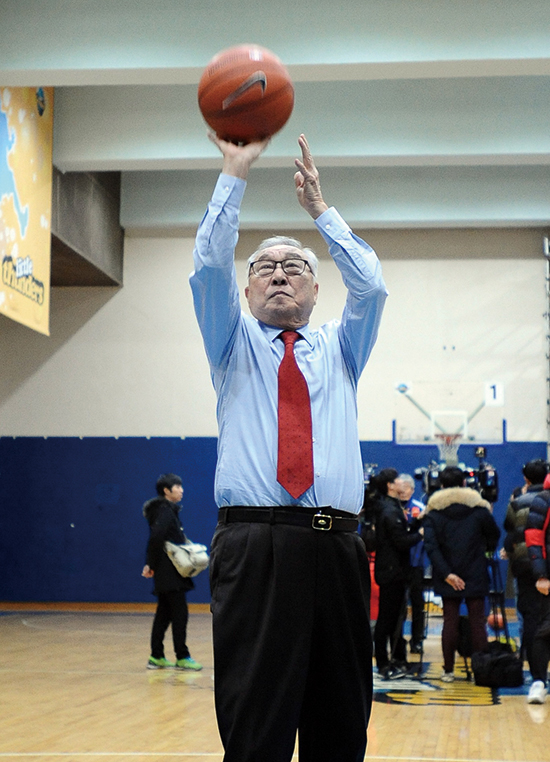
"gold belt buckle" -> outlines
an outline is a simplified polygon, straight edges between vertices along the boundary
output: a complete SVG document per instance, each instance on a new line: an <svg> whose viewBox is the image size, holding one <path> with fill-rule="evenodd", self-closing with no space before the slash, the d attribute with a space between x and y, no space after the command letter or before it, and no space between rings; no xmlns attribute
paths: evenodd
<svg viewBox="0 0 550 762"><path fill-rule="evenodd" d="M312 527L317 530L324 531L329 531L332 527L333 516L318 513L313 516L312 521Z"/></svg>

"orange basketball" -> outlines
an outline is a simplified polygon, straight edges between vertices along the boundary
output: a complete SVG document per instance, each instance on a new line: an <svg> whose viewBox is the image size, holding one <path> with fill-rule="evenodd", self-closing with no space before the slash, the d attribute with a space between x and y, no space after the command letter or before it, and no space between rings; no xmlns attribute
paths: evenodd
<svg viewBox="0 0 550 762"><path fill-rule="evenodd" d="M265 48L255 45L240 45L220 52L210 62L203 73L198 86L198 104L204 119L220 138L237 143L247 143L271 136L282 128L292 113L294 102L294 88L288 72L277 56Z"/></svg>
<svg viewBox="0 0 550 762"><path fill-rule="evenodd" d="M502 630L504 626L503 618L501 613L499 612L495 615L492 611L487 618L487 623L490 628L494 631Z"/></svg>

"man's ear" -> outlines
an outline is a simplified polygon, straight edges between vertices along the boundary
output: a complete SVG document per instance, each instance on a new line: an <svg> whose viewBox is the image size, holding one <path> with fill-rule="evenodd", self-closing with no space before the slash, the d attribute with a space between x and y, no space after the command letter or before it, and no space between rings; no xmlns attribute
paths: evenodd
<svg viewBox="0 0 550 762"><path fill-rule="evenodd" d="M249 287L247 286L246 285L244 292L246 299L248 300L249 291Z"/></svg>
<svg viewBox="0 0 550 762"><path fill-rule="evenodd" d="M317 302L319 286L320 285L316 282L314 285L314 303L316 304Z"/></svg>

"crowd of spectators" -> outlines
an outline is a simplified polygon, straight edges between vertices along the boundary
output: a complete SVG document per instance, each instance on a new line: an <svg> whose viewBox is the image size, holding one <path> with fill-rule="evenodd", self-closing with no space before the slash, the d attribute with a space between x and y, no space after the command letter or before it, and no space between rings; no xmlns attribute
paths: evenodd
<svg viewBox="0 0 550 762"><path fill-rule="evenodd" d="M409 474L400 474L395 468L385 468L371 477L365 491L365 501L361 518L362 537L373 562L374 584L379 590L378 608L373 616L376 670L383 680L397 680L415 672L415 664L408 659L408 653L422 655L425 632L425 611L428 594L441 598L443 611L442 646L443 668L441 679L445 682L453 682L455 654L459 647L459 622L461 610L467 609L473 651L484 651L487 647L487 598L489 591L488 559L494 556L501 534L490 503L483 499L479 491L466 485L464 472L456 465L440 470L438 490L420 500L414 498L416 480ZM550 477L548 462L534 459L522 467L524 483L512 492L504 521L500 559L508 561L508 572L514 578L518 622L520 626L521 658L527 662L532 679L527 700L531 704L544 703L547 693L550 652ZM409 608L411 613L410 639L406 641L404 634Z"/></svg>

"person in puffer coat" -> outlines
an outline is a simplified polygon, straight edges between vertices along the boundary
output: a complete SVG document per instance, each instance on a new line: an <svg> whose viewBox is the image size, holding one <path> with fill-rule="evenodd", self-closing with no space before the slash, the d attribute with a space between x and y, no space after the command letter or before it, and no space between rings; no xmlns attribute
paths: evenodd
<svg viewBox="0 0 550 762"><path fill-rule="evenodd" d="M473 650L481 652L487 645L487 634L485 621L485 599L489 590L489 580L486 553L495 551L501 533L491 513L491 506L476 490L464 487L464 474L460 468L452 466L444 468L440 475L441 490L434 493L428 501L424 521L424 537L425 547L432 564L434 592L443 598L443 616L442 647L444 663L443 681L450 682L454 679L454 657L458 645L460 604L464 598L468 609Z"/></svg>
<svg viewBox="0 0 550 762"><path fill-rule="evenodd" d="M542 460L533 460L525 464L522 469L525 485L520 494L511 498L507 510L503 526L506 533L503 544L504 550L501 554L501 558L508 558L510 565L510 569L516 581L517 591L517 609L523 621L521 647L522 657L527 659L532 674L532 649L540 613L540 602L542 597L536 588L536 579L532 570L525 538L525 529L532 504L535 498L543 489L543 483L548 473L548 464Z"/></svg>
<svg viewBox="0 0 550 762"><path fill-rule="evenodd" d="M165 540L177 544L183 544L186 540L178 515L183 494L182 479L174 474L163 474L156 482L157 497L146 502L143 507L143 513L149 524L150 536L147 547L146 562L141 575L154 580L154 594L159 599L152 627L151 638L151 655L147 665L147 669L160 669L171 667L178 669L200 670L203 666L191 658L186 642L188 615L186 592L194 588L193 580L181 576L166 553L164 547ZM172 624L172 633L176 662L171 662L165 658L163 641L167 628Z"/></svg>
<svg viewBox="0 0 550 762"><path fill-rule="evenodd" d="M548 475L543 484L544 490L535 497L530 507L525 530L525 538L534 576L536 589L540 599L539 619L533 643L532 656L533 663L531 670L533 680L528 697L528 703L539 704L544 703L548 690L548 668L550 657L550 479Z"/></svg>

